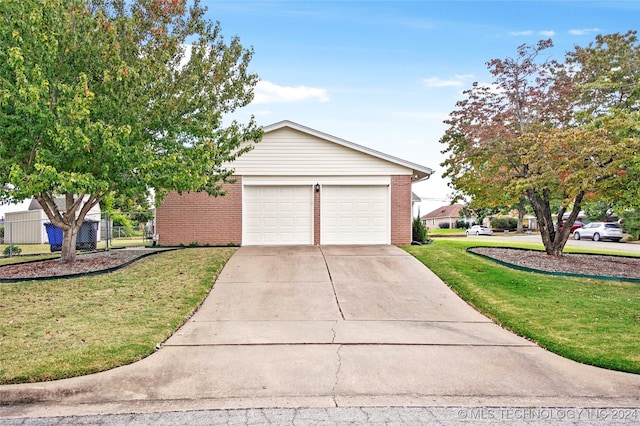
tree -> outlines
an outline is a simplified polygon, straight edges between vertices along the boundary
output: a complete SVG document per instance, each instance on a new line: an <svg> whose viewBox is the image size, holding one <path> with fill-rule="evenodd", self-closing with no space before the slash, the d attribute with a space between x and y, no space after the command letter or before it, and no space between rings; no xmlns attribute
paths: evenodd
<svg viewBox="0 0 640 426"><path fill-rule="evenodd" d="M575 119L587 125L604 117L616 116L619 120L617 136L623 138L637 139L640 134L640 121L637 116L640 109L640 47L637 36L637 31L629 31L623 34L598 35L594 41L584 48L576 46L574 51L567 53L567 62L576 70L575 81L580 88L578 102L578 113ZM620 172L620 178L607 191L603 191L601 197L621 208L632 209L640 209L640 156L635 154Z"/></svg>
<svg viewBox="0 0 640 426"><path fill-rule="evenodd" d="M625 131L633 119L630 114L606 114L589 120L579 107L581 96L588 86L576 84L576 74L569 65L541 59L543 52L552 46L551 40L545 40L534 46L519 46L517 58L495 59L487 63L494 80L492 87L475 84L465 92L466 98L456 104L457 108L446 122L449 127L440 141L446 145L444 152L449 156L442 165L446 168L445 177L450 177L453 186L459 191L472 197L476 203L487 201L491 206L504 199L519 200L526 195L537 218L545 250L549 255L560 256L584 198L617 187L638 146L638 139L625 137ZM567 226L561 227L563 214L570 209ZM581 112L584 120L579 122L575 117ZM556 202L560 206L556 212L551 209ZM557 221L553 220L553 213L557 213Z"/></svg>
<svg viewBox="0 0 640 426"><path fill-rule="evenodd" d="M414 242L423 243L427 238L427 232L421 220L419 215L413 219L412 224L412 239Z"/></svg>
<svg viewBox="0 0 640 426"><path fill-rule="evenodd" d="M591 202L585 202L583 206L583 210L589 220L596 221L607 221L614 212L614 204L602 201L593 201Z"/></svg>
<svg viewBox="0 0 640 426"><path fill-rule="evenodd" d="M4 0L0 7L0 199L19 201L34 196L40 203L50 221L64 231L62 259L74 260L76 235L88 210L112 193L120 197L134 197L154 189L158 204L169 191L205 191L212 195L221 195L221 184L230 178L232 171L226 165L251 148L249 141L260 141L262 132L252 119L246 125L235 122L223 127L224 115L251 102L257 76L247 71L253 50L243 48L237 36L226 42L221 35L220 25L204 19L205 12L197 0L190 4L182 0ZM65 196L65 209L58 210L54 202L55 196Z"/></svg>

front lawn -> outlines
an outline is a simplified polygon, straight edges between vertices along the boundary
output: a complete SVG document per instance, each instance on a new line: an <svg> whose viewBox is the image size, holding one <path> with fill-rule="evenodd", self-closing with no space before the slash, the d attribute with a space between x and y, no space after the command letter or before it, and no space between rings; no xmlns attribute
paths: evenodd
<svg viewBox="0 0 640 426"><path fill-rule="evenodd" d="M406 250L427 266L467 302L506 328L533 340L543 347L562 356L581 362L606 368L636 373L640 373L640 284L615 281L602 281L590 279L560 277L514 270L466 252L466 247L484 245L504 245L476 241L440 239L433 245L404 247ZM532 245L517 245L524 248L532 248Z"/></svg>
<svg viewBox="0 0 640 426"><path fill-rule="evenodd" d="M0 384L53 380L98 372L136 361L152 353L156 345L167 339L197 308L209 292L219 272L235 250L230 248L198 248L165 252L144 258L125 268L109 274L78 278L47 281L28 281L12 284L0 284Z"/></svg>
<svg viewBox="0 0 640 426"><path fill-rule="evenodd" d="M429 228L428 231L429 236L461 236L466 235L466 229L462 229L454 228L453 229L447 228Z"/></svg>

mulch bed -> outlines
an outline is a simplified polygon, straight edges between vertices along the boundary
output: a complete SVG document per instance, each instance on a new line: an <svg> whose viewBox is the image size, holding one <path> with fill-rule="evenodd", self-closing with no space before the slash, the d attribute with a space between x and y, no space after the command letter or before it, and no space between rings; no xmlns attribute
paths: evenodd
<svg viewBox="0 0 640 426"><path fill-rule="evenodd" d="M114 268L132 261L149 253L149 250L112 250L114 251L79 254L74 262L64 262L59 259L55 259L0 266L0 279L21 279L46 278L78 274L97 272Z"/></svg>
<svg viewBox="0 0 640 426"><path fill-rule="evenodd" d="M547 272L576 274L633 279L640 279L640 257L631 257L583 254L566 253L559 257L550 256L541 251L486 247L476 247L469 250L504 262L523 267Z"/></svg>

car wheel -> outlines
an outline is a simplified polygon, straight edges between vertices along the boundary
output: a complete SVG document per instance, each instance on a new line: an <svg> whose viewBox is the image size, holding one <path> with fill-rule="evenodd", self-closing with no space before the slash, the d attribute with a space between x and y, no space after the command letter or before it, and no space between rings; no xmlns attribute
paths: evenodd
<svg viewBox="0 0 640 426"><path fill-rule="evenodd" d="M574 236L573 236L575 240L580 240L580 236L579 232L574 232Z"/></svg>
<svg viewBox="0 0 640 426"><path fill-rule="evenodd" d="M479 231L476 231L476 236L479 236Z"/></svg>
<svg viewBox="0 0 640 426"><path fill-rule="evenodd" d="M599 233L595 233L593 236L593 241L597 241L596 242L601 240Z"/></svg>
<svg viewBox="0 0 640 426"><path fill-rule="evenodd" d="M467 230L466 232L466 236L468 237L469 236L469 232Z"/></svg>

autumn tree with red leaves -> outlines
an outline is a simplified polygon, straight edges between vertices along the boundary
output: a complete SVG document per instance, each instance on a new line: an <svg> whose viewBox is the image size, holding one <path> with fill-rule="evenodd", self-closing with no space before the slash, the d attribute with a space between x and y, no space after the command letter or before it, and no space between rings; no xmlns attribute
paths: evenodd
<svg viewBox="0 0 640 426"><path fill-rule="evenodd" d="M595 197L614 188L623 187L625 171L634 160L634 155L638 150L638 132L629 131L638 121L634 111L604 107L597 109L598 115L586 108L584 100L593 88L576 69L576 63L585 62L593 53L576 56L562 64L543 56L553 46L551 40L544 40L533 46L521 45L516 58L495 59L487 63L494 80L491 85L475 85L464 93L466 98L459 102L446 123L449 127L441 139L448 157L442 164L458 196L471 196L477 204L502 205L527 198L535 213L545 249L548 255L560 256L585 197ZM570 210L565 227L561 226L564 214ZM594 53L603 50L601 46L594 48ZM560 205L556 211L551 205Z"/></svg>

